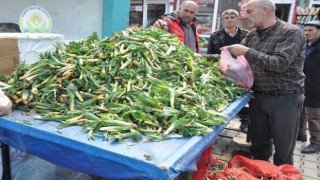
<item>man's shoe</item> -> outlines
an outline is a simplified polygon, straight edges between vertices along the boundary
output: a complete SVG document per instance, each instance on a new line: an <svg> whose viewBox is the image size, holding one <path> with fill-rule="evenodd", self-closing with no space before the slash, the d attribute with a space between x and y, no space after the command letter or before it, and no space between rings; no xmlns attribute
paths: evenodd
<svg viewBox="0 0 320 180"><path fill-rule="evenodd" d="M307 146L308 147L303 148L301 152L307 154L311 154L316 153L320 151L320 145L318 144L311 144Z"/></svg>
<svg viewBox="0 0 320 180"><path fill-rule="evenodd" d="M298 135L297 138L298 141L306 142L307 140L307 136L305 135Z"/></svg>
<svg viewBox="0 0 320 180"><path fill-rule="evenodd" d="M239 127L241 132L247 133L248 129L248 125L243 123L241 123L240 127Z"/></svg>

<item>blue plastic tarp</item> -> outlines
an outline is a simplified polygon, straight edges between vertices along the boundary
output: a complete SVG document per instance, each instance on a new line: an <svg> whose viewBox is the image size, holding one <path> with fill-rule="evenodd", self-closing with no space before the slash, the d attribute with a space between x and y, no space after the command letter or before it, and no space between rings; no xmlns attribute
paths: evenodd
<svg viewBox="0 0 320 180"><path fill-rule="evenodd" d="M102 138L98 138L93 141L87 140L87 133L82 132L81 126L73 126L61 129L57 128L59 122L49 121L35 120L33 115L27 116L24 111L15 110L8 116L4 117L0 117L0 141L21 151L29 153L60 166L87 173L103 177L119 179L130 179L134 178L143 179L155 179L159 180L174 179L178 177L181 172L192 172L196 171L196 165L202 153L216 138L226 126L217 126L213 128L214 133L204 136L196 136L189 138L172 139L159 142L154 142L142 140L139 142L127 141L124 143L120 143L112 141L106 141ZM250 94L240 98L229 105L223 113L229 116L228 121L231 121L240 110L244 106L249 102L251 95ZM147 160L145 155L150 155L152 160ZM25 122L31 123L30 125L23 123Z"/></svg>

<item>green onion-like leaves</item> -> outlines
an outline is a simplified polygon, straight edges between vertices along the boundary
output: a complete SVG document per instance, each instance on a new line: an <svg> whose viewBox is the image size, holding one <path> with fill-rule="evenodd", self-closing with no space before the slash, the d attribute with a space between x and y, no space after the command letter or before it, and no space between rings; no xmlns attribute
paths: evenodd
<svg viewBox="0 0 320 180"><path fill-rule="evenodd" d="M228 104L247 92L247 90L237 87L230 79L223 77L217 68L217 64L198 57L174 35L160 29L135 27L126 29L113 35L111 38L100 39L95 32L85 40L69 43L64 46L56 46L56 52L47 52L40 55L39 61L31 65L21 63L11 75L0 79L12 86L4 90L7 96L12 100L15 108L26 110L36 109L42 115L35 117L40 120L52 120L60 122L59 128L64 128L75 125L82 126L83 131L88 133L88 139L92 140L98 137L103 137L108 140L124 141L127 137L136 141L141 140L143 134L148 139L157 141L184 136L190 136L207 134L212 132L212 126L225 124L227 117L220 113Z"/></svg>

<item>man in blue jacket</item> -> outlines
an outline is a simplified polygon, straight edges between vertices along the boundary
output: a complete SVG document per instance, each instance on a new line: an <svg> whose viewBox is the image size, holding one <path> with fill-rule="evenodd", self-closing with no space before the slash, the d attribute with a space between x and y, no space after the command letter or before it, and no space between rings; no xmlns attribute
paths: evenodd
<svg viewBox="0 0 320 180"><path fill-rule="evenodd" d="M306 147L302 149L302 153L306 153L308 154L320 152L320 70L319 72L320 66L320 21L312 21L304 24L304 28L303 30L307 43L305 51L305 57L304 72L306 77L305 82L305 102L304 102L306 114L306 121L307 119L310 135L310 144Z"/></svg>

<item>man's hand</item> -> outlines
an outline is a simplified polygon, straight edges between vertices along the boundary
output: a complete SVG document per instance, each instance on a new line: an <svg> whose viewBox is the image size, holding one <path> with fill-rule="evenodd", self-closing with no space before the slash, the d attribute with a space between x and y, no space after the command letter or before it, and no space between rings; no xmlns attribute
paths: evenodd
<svg viewBox="0 0 320 180"><path fill-rule="evenodd" d="M157 28L163 29L167 29L168 27L167 22L161 19L158 19L154 24L153 26Z"/></svg>
<svg viewBox="0 0 320 180"><path fill-rule="evenodd" d="M235 45L225 46L229 51L231 53L236 56L245 55L249 49L249 48L240 44L233 44Z"/></svg>
<svg viewBox="0 0 320 180"><path fill-rule="evenodd" d="M198 58L202 57L202 55L198 53L194 53L195 57L199 57Z"/></svg>

